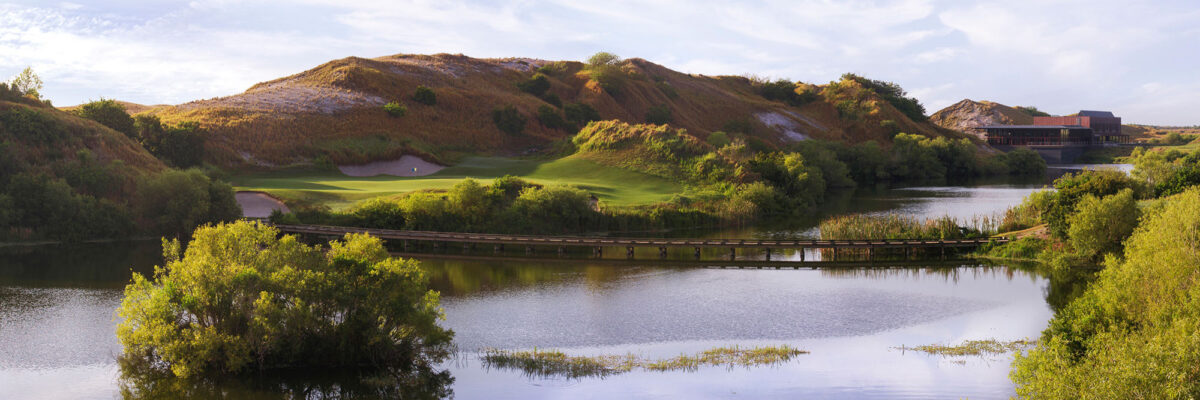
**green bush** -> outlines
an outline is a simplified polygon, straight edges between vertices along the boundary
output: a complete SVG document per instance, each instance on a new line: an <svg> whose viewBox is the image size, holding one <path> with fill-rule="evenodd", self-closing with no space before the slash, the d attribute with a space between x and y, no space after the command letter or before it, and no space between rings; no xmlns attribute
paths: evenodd
<svg viewBox="0 0 1200 400"><path fill-rule="evenodd" d="M672 113L670 107L664 104L652 106L647 110L645 118L647 123L662 125L663 124L669 124L672 120Z"/></svg>
<svg viewBox="0 0 1200 400"><path fill-rule="evenodd" d="M1076 212L1071 216L1068 236L1070 244L1081 256L1095 258L1111 253L1119 253L1125 239L1131 235L1137 224L1140 214L1131 189L1124 189L1116 194L1101 198L1091 195L1086 195L1076 204Z"/></svg>
<svg viewBox="0 0 1200 400"><path fill-rule="evenodd" d="M170 165L180 168L187 168L200 165L203 161L205 150L206 133L197 122L185 122L172 126L163 126L157 117L149 116L138 116L135 120L135 130L142 144L149 152Z"/></svg>
<svg viewBox="0 0 1200 400"><path fill-rule="evenodd" d="M526 117L519 112L514 106L509 105L493 110L492 117L495 126L503 132L512 135L519 135L523 130L527 121Z"/></svg>
<svg viewBox="0 0 1200 400"><path fill-rule="evenodd" d="M1194 278L1200 273L1200 241L1196 240L1196 227L1200 225L1200 190L1192 189L1166 201L1162 210L1147 216L1126 242L1123 259L1111 258L1097 279L1084 293L1055 314L1037 346L1026 354L1017 355L1010 375L1020 398L1043 399L1183 399L1196 397L1200 390L1200 343L1196 333L1200 331L1200 281Z"/></svg>
<svg viewBox="0 0 1200 400"><path fill-rule="evenodd" d="M566 120L578 127L584 126L593 121L597 121L601 120L599 113L594 108L587 104L581 103L572 103L564 106L564 112Z"/></svg>
<svg viewBox="0 0 1200 400"><path fill-rule="evenodd" d="M274 228L246 221L198 228L182 256L180 242L163 240L166 265L148 279L135 272L120 308L117 335L124 348L123 361L166 369L178 377L198 377L300 367L340 368L377 367L404 373L431 369L448 356L453 333L436 325L441 316L437 292L428 290L425 276L417 261L390 258L381 241L366 235L346 235L342 241L332 242L328 251L300 243L294 236L281 236Z"/></svg>
<svg viewBox="0 0 1200 400"><path fill-rule="evenodd" d="M154 233L179 237L184 237L197 227L205 224L232 221L242 217L242 211L235 198L233 189L228 183L212 180L198 169L185 170L169 170L157 175L144 178L139 184L134 204L137 214L148 220L147 226Z"/></svg>
<svg viewBox="0 0 1200 400"><path fill-rule="evenodd" d="M899 111L914 121L923 122L929 118L925 115L925 109L916 98L908 97L906 91L897 84L890 82L869 79L850 73L842 75L842 80L850 80L858 82L862 86L875 92L881 96Z"/></svg>
<svg viewBox="0 0 1200 400"><path fill-rule="evenodd" d="M1033 106L1016 106L1015 108L1028 114L1035 117L1045 117L1052 116L1048 113L1044 112Z"/></svg>
<svg viewBox="0 0 1200 400"><path fill-rule="evenodd" d="M0 111L0 134L6 134L13 138L29 140L46 144L56 143L64 138L64 129L58 119L48 115L46 111L23 107L15 107Z"/></svg>
<svg viewBox="0 0 1200 400"><path fill-rule="evenodd" d="M729 137L725 132L720 131L716 131L709 134L707 138L706 137L706 142L715 148L720 148L730 144L732 142Z"/></svg>
<svg viewBox="0 0 1200 400"><path fill-rule="evenodd" d="M553 93L548 93L541 97L545 101L550 104L556 107L561 108L563 105L561 98L557 95Z"/></svg>
<svg viewBox="0 0 1200 400"><path fill-rule="evenodd" d="M517 84L518 89L524 92L537 96L541 96L549 90L551 86L551 83L546 75L541 73L535 73L532 77L527 80L519 82Z"/></svg>
<svg viewBox="0 0 1200 400"><path fill-rule="evenodd" d="M389 115L397 118L405 116L407 113L407 107L403 104L396 101L392 101L382 106L383 110Z"/></svg>
<svg viewBox="0 0 1200 400"><path fill-rule="evenodd" d="M437 101L436 93L430 88L420 84L416 89L412 99L418 103L430 106L436 105Z"/></svg>
<svg viewBox="0 0 1200 400"><path fill-rule="evenodd" d="M1070 216L1075 213L1077 203L1087 195L1102 197L1116 194L1125 189L1132 189L1136 198L1138 194L1146 191L1145 185L1131 178L1123 172L1117 171L1105 171L1088 170L1075 174L1067 174L1055 180L1054 186L1057 190L1053 200L1047 209L1043 211L1043 220L1048 224L1051 235L1057 238L1066 239L1070 225Z"/></svg>
<svg viewBox="0 0 1200 400"><path fill-rule="evenodd" d="M108 99L102 99L97 101L92 101L82 105L73 111L77 115L83 118L92 120L132 138L136 138L136 134L134 120L126 111L125 107L114 100Z"/></svg>
<svg viewBox="0 0 1200 400"><path fill-rule="evenodd" d="M612 95L619 95L623 89L628 79L628 75L622 70L620 65L622 60L614 54L605 52L599 52L589 58L586 68L589 74L591 80L595 81L607 92Z"/></svg>
<svg viewBox="0 0 1200 400"><path fill-rule="evenodd" d="M1011 175L1034 176L1043 175L1047 168L1047 164L1043 158L1035 151L1027 148L1018 148L1005 154L1004 158L1009 174Z"/></svg>
<svg viewBox="0 0 1200 400"><path fill-rule="evenodd" d="M537 118L540 124L548 128L555 129L566 129L568 125L567 121L563 118L562 114L554 107L546 105L541 105L537 111Z"/></svg>

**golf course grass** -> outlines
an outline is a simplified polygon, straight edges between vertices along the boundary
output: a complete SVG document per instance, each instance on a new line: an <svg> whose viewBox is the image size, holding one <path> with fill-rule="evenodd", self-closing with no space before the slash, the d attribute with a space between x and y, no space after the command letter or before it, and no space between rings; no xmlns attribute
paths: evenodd
<svg viewBox="0 0 1200 400"><path fill-rule="evenodd" d="M231 179L236 189L266 192L283 200L325 204L336 210L344 208L360 200L381 196L388 196L426 189L447 189L468 176L486 184L499 176L512 175L540 184L570 184L591 192L607 204L621 206L656 203L670 199L675 194L683 192L683 186L677 182L646 174L602 165L582 158L570 157L554 160L527 160L491 157L471 157L431 175L418 177L375 176L371 177L351 177L336 171L279 171L236 176Z"/></svg>

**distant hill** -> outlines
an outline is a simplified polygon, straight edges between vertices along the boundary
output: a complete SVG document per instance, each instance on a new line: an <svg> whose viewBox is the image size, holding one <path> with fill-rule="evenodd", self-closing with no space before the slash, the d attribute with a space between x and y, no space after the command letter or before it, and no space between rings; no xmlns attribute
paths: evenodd
<svg viewBox="0 0 1200 400"><path fill-rule="evenodd" d="M981 136L983 134L972 129L976 127L987 125L1025 125L1032 124L1034 115L1020 109L989 101L977 101L966 99L935 112L930 118L931 122L944 128L960 132Z"/></svg>
<svg viewBox="0 0 1200 400"><path fill-rule="evenodd" d="M146 105L118 100L114 100L119 104L125 108L126 112L132 115L141 113L157 107L166 107L166 105ZM82 106L82 104L78 105L63 107L59 107L60 110L67 111L73 111Z"/></svg>
<svg viewBox="0 0 1200 400"><path fill-rule="evenodd" d="M210 134L206 151L209 161L219 165L270 167L310 163L322 159L337 163L361 163L413 154L444 163L466 154L515 155L535 151L574 133L582 124L560 123L564 107L577 103L589 105L601 120L619 120L630 123L667 122L701 138L716 130L744 134L752 145L770 147L808 138L855 142L874 140L886 143L896 131L935 136L963 136L925 121L913 121L876 92L853 80L796 87L809 98L789 104L762 96L763 83L739 76L705 76L680 73L638 58L619 61L619 85L601 85L605 77L578 62L554 62L530 59L479 59L458 55L432 55L399 55L369 59L353 57L332 61L305 72L255 85L242 94L147 110L167 123L198 121ZM511 105L526 121L519 133L504 133L494 120L494 111ZM413 99L419 85L432 89L437 102L429 106ZM395 100L407 110L391 116L382 106ZM537 73L547 77L535 83ZM518 125L519 117L506 120ZM539 121L539 107L546 119Z"/></svg>

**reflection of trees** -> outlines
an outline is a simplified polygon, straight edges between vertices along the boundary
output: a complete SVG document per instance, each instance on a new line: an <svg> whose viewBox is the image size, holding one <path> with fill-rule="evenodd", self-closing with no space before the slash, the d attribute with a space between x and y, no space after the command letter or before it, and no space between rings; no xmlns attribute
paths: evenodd
<svg viewBox="0 0 1200 400"><path fill-rule="evenodd" d="M430 281L430 288L450 296L459 296L541 285L583 281L592 289L601 289L632 274L645 272L644 268L631 268L624 266L591 264L584 261L575 260L568 262L509 261L499 260L491 261L436 259L422 259L422 265Z"/></svg>
<svg viewBox="0 0 1200 400"><path fill-rule="evenodd" d="M199 378L185 379L177 378L160 369L121 359L120 391L124 399L274 399L278 398L301 399L439 399L452 397L451 385L455 379L446 371L435 372L430 370L408 371L389 371L369 370L336 372L311 370L300 370L216 378Z"/></svg>
<svg viewBox="0 0 1200 400"><path fill-rule="evenodd" d="M20 281L22 286L36 286L43 283L54 286L77 287L105 287L120 288L129 282L131 267L134 271L149 274L153 266L163 262L161 244L155 240L132 242L90 243L0 248L0 282L11 281Z"/></svg>

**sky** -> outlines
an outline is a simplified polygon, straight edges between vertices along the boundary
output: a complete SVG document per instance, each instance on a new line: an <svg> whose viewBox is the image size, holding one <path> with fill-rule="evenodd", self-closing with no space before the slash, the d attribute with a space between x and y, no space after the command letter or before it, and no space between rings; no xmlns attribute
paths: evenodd
<svg viewBox="0 0 1200 400"><path fill-rule="evenodd" d="M0 81L30 66L46 81L42 95L58 105L71 105L104 97L146 104L173 104L240 93L256 83L307 70L330 60L352 56L373 57L397 54L459 53L474 57L527 57L554 60L583 60L599 50L644 59L684 72L711 75L754 75L816 83L830 82L846 72L898 83L932 112L966 98L1037 107L1052 114L1068 114L1083 109L1112 110L1128 123L1167 125L1200 125L1200 2L1193 0L1120 1L1110 0L897 0L890 1L774 0L740 2L727 0L479 1L445 0L283 0L107 1L0 0Z"/></svg>

